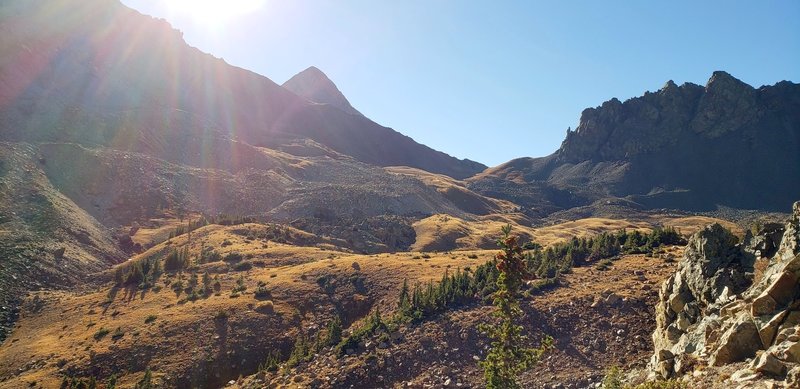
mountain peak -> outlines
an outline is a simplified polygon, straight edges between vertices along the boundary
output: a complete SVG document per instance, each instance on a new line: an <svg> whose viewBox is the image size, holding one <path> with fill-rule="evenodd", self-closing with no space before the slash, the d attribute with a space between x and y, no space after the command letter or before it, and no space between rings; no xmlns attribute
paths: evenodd
<svg viewBox="0 0 800 389"><path fill-rule="evenodd" d="M751 86L738 79L734 77L730 74L724 71L714 71L711 76L706 85L706 90L719 89L726 89L733 88L738 90L745 89L753 89Z"/></svg>
<svg viewBox="0 0 800 389"><path fill-rule="evenodd" d="M363 116L360 112L355 109L332 81L321 70L314 66L311 66L291 78L282 85L284 88L294 93L315 103L326 104L330 105L350 114Z"/></svg>

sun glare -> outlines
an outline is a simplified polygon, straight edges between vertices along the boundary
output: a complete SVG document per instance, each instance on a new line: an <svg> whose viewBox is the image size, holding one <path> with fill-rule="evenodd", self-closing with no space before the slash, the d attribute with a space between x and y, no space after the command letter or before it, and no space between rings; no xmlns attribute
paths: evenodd
<svg viewBox="0 0 800 389"><path fill-rule="evenodd" d="M168 0L169 8L174 12L186 14L190 16L198 22L210 25L220 25L234 18L257 10L264 5L265 0Z"/></svg>

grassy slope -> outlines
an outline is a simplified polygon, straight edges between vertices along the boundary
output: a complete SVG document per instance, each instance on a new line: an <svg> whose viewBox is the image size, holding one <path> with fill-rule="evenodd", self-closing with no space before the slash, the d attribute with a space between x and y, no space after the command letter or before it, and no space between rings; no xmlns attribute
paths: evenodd
<svg viewBox="0 0 800 389"><path fill-rule="evenodd" d="M270 349L280 349L287 354L299 329L320 328L334 315L342 316L346 326L362 317L375 307L391 312L402 280L419 281L438 280L446 269L473 267L493 257L495 250L475 250L473 244L491 240L480 235L492 233L502 222L495 220L468 222L451 217L433 216L433 225L465 227L470 231L458 242L474 249L446 252L357 255L339 249L335 240L319 237L288 227L254 224L231 226L210 225L158 244L134 258L162 257L174 247L189 247L190 253L198 253L204 247L212 247L223 256L232 252L240 252L254 267L246 271L235 271L232 264L218 262L201 265L198 269L220 277L221 293L192 302L168 287L166 282L182 277L185 283L188 277L174 274L162 277L157 284L161 290L115 289L108 282L90 293L40 292L28 299L12 335L0 349L0 387L19 387L34 382L45 387L58 385L61 374L109 376L113 373L121 375L122 383L132 384L147 366L152 366L159 378L175 385L179 382L206 382L213 387L244 373L252 373ZM518 232L531 234L545 245L575 235L579 236L624 228L648 229L648 223L589 219L536 229L519 228ZM558 298L582 298L596 292L603 284L592 285L587 277L575 279L571 274L566 282L579 288L566 288ZM685 218L672 220L683 231L699 227L706 219ZM239 276L244 276L247 291L238 298L228 297ZM257 299L252 293L262 281L272 293L267 299ZM418 242L443 238L437 233L418 233ZM326 291L317 282L320 277L329 277L334 287ZM93 337L101 327L112 332L97 341ZM220 311L228 312L228 319L214 319ZM111 336L118 327L124 335L115 340ZM644 264L640 260L626 267L627 271ZM577 269L576 274L591 273L592 269ZM157 317L153 323L144 323L151 314ZM110 281L113 272L108 270L103 276ZM267 235L281 241L268 240Z"/></svg>

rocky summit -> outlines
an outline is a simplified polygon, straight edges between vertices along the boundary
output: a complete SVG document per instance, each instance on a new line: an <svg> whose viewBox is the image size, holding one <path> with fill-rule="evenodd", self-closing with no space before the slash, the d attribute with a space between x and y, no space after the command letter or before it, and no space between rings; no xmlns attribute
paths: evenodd
<svg viewBox="0 0 800 389"><path fill-rule="evenodd" d="M778 211L787 209L800 192L800 85L785 80L771 86L753 88L722 70L713 73L705 86L688 83L679 86L670 80L660 90L623 101L612 99L597 107L584 110L577 128L569 130L559 150L547 157L518 159L489 169L470 180L474 190L520 201L532 214L608 201L624 201L646 208L675 208L695 210L712 210L718 206ZM780 191L767 190L768 182L786 182ZM527 192L523 198L517 192Z"/></svg>

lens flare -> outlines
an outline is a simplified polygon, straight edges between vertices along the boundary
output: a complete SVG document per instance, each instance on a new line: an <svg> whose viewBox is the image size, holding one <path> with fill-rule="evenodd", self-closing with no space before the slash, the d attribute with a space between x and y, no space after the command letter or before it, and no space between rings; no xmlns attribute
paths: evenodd
<svg viewBox="0 0 800 389"><path fill-rule="evenodd" d="M190 16L198 22L211 26L224 24L234 18L256 11L264 5L266 0L170 0L167 3L172 12L185 14Z"/></svg>

